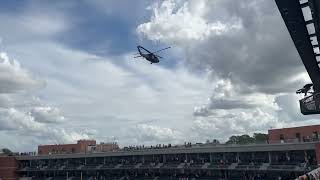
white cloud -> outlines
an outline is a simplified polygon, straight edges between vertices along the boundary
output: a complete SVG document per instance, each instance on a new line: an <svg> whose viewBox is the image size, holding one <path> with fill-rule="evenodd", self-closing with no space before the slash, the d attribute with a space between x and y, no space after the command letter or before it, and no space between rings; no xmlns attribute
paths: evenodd
<svg viewBox="0 0 320 180"><path fill-rule="evenodd" d="M60 110L58 108L54 107L34 107L31 111L31 116L33 116L35 121L39 122L48 123L60 123L64 121L65 119L61 114Z"/></svg>
<svg viewBox="0 0 320 180"><path fill-rule="evenodd" d="M89 136L87 134L79 133L75 131L67 131L63 128L58 127L53 124L48 124L36 121L34 117L29 113L25 113L13 108L8 109L0 109L0 131L9 132L7 133L12 134L18 138L27 138L31 137L39 141L41 140L45 142L52 142L52 140L55 142L61 142L66 143L73 142L79 139L84 138L88 138Z"/></svg>
<svg viewBox="0 0 320 180"><path fill-rule="evenodd" d="M207 20L205 16L210 9L208 8L206 0L190 1L185 1L182 5L174 0L167 0L162 3L157 7L153 9L154 12L150 22L145 23L140 25L136 30L140 33L144 33L149 39L156 40L163 40L167 42L179 42L191 40L203 40L211 35L219 35L242 28L239 21L225 23L220 21L210 22Z"/></svg>
<svg viewBox="0 0 320 180"><path fill-rule="evenodd" d="M133 60L131 56L125 55L117 57L117 61L122 63L112 63L114 60L107 57L100 57L79 51L69 49L57 44L39 44L33 43L32 46L24 47L25 52L30 52L34 49L38 49L38 53L25 53L24 59L33 65L29 69L45 78L47 82L47 86L39 92L44 104L49 103L58 107L64 112L63 116L68 119L66 124L60 126L66 126L71 125L75 128L84 127L97 130L96 136L100 139L107 137L114 136L118 139L120 144L124 145L130 143L135 138L132 136L127 136L128 131L118 131L119 127L127 128L141 122L152 120L152 126L170 129L176 128L176 131L181 132L189 128L192 123L192 112L195 105L201 105L204 100L209 96L211 87L206 74L195 74L189 71L182 65L178 65L176 69L168 69L159 65L153 66L146 62ZM44 56L46 56L46 63L40 63ZM14 49L21 49L18 45L11 49L14 53Z"/></svg>
<svg viewBox="0 0 320 180"><path fill-rule="evenodd" d="M271 127L291 126L297 124L292 122L305 121L313 118L301 118L297 104L297 99L293 94L299 87L310 81L295 49L291 42L290 38L275 4L269 1L257 0L258 1L242 0L237 1L227 0L206 1L167 0L153 6L153 15L149 21L138 26L137 32L151 40L172 44L183 50L185 59L181 61L189 68L197 71L201 70L210 72L213 88L207 102L194 108L194 122L190 128L199 136L194 138L216 136L213 138L225 137L235 133L249 133L255 131L264 131Z"/></svg>
<svg viewBox="0 0 320 180"><path fill-rule="evenodd" d="M1 84L0 89L0 93L14 93L22 91L31 90L43 86L43 82L40 81L31 76L27 71L22 68L21 67L19 62L15 60L10 60L6 53L2 52L0 52L0 80Z"/></svg>
<svg viewBox="0 0 320 180"><path fill-rule="evenodd" d="M130 144L134 145L135 144L141 144L142 142L148 145L162 144L175 143L181 143L183 138L183 134L179 131L172 128L161 127L152 125L144 124L138 124L137 126L133 128L128 128L129 132L127 137L133 140ZM133 137L135 138L130 138Z"/></svg>
<svg viewBox="0 0 320 180"><path fill-rule="evenodd" d="M53 35L66 31L68 28L68 24L65 22L64 17L61 16L61 14L55 13L50 13L46 12L46 13L37 14L33 13L23 14L19 19L23 28L31 33L35 34L39 36L44 36Z"/></svg>

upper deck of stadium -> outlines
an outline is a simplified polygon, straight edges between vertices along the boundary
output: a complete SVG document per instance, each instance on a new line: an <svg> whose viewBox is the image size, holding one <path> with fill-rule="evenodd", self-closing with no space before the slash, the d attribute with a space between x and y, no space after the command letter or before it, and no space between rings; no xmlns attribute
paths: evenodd
<svg viewBox="0 0 320 180"><path fill-rule="evenodd" d="M82 153L62 154L41 155L27 156L15 156L17 160L55 159L76 158L106 157L115 156L135 156L150 155L183 154L206 153L226 153L231 152L235 153L239 152L270 152L274 151L276 152L283 151L312 150L316 150L319 142L315 141L315 142L292 143L274 144L261 144L239 145L232 145L218 144L214 145L208 144L198 145L194 145L190 147L183 147L157 148L147 148L130 150L126 150L122 149L111 152Z"/></svg>

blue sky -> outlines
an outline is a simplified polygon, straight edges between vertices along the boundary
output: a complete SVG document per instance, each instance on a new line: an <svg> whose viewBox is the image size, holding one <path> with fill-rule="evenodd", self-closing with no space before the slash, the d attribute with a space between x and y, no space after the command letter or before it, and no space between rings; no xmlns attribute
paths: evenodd
<svg viewBox="0 0 320 180"><path fill-rule="evenodd" d="M295 90L309 80L291 40L274 3L258 0L251 4L249 0L240 0L236 2L232 0L175 0L153 1L142 0L136 1L105 1L101 0L85 1L26 1L1 1L0 10L0 85L0 145L19 151L34 150L38 144L53 143L70 143L82 138L93 138L99 141L111 141L116 139L121 146L141 144L149 145L170 143L177 144L187 141L203 142L209 139L225 140L231 135L266 131L269 127L280 127L315 123L314 116L302 117L299 113L297 101L299 97L294 94ZM160 54L165 58L161 63L151 65L147 61L132 59L139 43L153 51L168 46L173 48Z"/></svg>

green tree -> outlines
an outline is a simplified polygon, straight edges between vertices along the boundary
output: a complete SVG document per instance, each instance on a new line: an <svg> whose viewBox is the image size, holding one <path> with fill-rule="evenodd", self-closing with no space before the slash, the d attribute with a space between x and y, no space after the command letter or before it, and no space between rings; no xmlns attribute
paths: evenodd
<svg viewBox="0 0 320 180"><path fill-rule="evenodd" d="M254 140L255 138L255 143L267 143L268 141L268 134L260 133L254 133L253 136Z"/></svg>
<svg viewBox="0 0 320 180"><path fill-rule="evenodd" d="M220 141L216 139L213 139L212 143L215 144L220 144Z"/></svg>
<svg viewBox="0 0 320 180"><path fill-rule="evenodd" d="M227 142L225 143L228 144L242 144L240 145L246 144L250 144L255 142L254 138L249 136L250 135L248 135L244 134L246 135L234 136L236 135L231 136Z"/></svg>
<svg viewBox="0 0 320 180"><path fill-rule="evenodd" d="M5 155L12 155L13 154L11 150L7 148L3 148L2 151Z"/></svg>
<svg viewBox="0 0 320 180"><path fill-rule="evenodd" d="M238 136L234 135L228 138L230 139L225 143L228 144L239 144L243 145L244 144L263 143L267 143L268 141L268 136L267 134L259 133L255 133L254 132L253 137L251 137L248 135L247 134Z"/></svg>

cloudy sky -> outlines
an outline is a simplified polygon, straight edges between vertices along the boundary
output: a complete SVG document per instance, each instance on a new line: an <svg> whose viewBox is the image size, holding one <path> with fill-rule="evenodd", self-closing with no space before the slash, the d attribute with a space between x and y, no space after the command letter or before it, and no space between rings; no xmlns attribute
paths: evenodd
<svg viewBox="0 0 320 180"><path fill-rule="evenodd" d="M317 116L300 116L297 99L301 98L293 93L310 81L274 2L263 0L153 0L132 0L53 1L39 1L31 0L13 1L1 1L0 11L0 147L7 147L17 151L34 151L38 144L70 143L82 138L92 138L106 142L116 140L122 146L139 144L182 143L186 141L203 142L207 139L226 140L230 135L265 131L270 128L311 124L315 124ZM146 61L132 58L138 44L154 50L169 46L173 48L160 54L165 57L161 63L151 65Z"/></svg>

